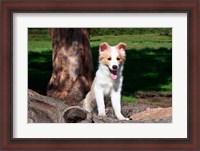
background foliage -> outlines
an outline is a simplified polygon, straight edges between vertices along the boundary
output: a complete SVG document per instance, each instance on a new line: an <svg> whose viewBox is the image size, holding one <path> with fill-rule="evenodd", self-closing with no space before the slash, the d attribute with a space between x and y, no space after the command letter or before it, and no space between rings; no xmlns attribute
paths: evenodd
<svg viewBox="0 0 200 151"><path fill-rule="evenodd" d="M99 43L103 42L107 42L111 45L115 45L121 42L127 43L126 54L127 52L127 57L124 70L123 95L123 100L128 102L132 102L136 101L135 96L138 93L157 91L159 95L167 94L171 93L172 89L172 28L94 28L90 30L90 44L93 57L93 62L95 70L96 71L98 67L98 47ZM50 37L47 29L43 28L28 29L28 68L28 87L44 95L46 91L46 87L51 76L52 66L52 45Z"/></svg>

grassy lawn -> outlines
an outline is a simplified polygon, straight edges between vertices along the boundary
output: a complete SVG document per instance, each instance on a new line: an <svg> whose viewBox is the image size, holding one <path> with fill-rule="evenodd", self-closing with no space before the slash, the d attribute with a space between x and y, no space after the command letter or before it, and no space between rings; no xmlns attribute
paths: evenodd
<svg viewBox="0 0 200 151"><path fill-rule="evenodd" d="M122 100L126 102L136 102L137 100L134 96L136 92L144 92L155 91L162 94L166 94L171 93L172 89L172 37L167 35L149 34L137 34L135 35L126 35L116 36L112 35L104 36L91 36L90 42L93 58L93 62L95 71L97 70L98 64L98 45L102 42L106 42L112 45L118 44L119 42L123 42L127 43L127 50L126 48L127 57L124 70L124 78L122 95ZM51 40L49 34L44 32L39 34L35 33L29 33L28 50L29 50L28 63L29 68L28 71L28 87L43 94L45 94L47 84L51 76L52 66L51 57L52 45Z"/></svg>
<svg viewBox="0 0 200 151"><path fill-rule="evenodd" d="M97 36L91 37L90 43L91 47L95 47L99 45L99 43L103 42L107 42L111 45L119 44L118 43L123 41L123 42L127 43L127 50L132 49L134 49L133 48L138 50L146 48L158 49L162 47L169 49L171 49L172 45L171 36L160 36L153 34L144 34L140 35L127 35L115 36L111 35L105 36Z"/></svg>

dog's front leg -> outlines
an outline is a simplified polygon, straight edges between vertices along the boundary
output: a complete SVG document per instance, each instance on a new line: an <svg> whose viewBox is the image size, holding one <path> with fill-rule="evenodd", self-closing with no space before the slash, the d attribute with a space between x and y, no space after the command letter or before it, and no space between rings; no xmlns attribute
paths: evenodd
<svg viewBox="0 0 200 151"><path fill-rule="evenodd" d="M128 120L128 118L125 118L121 113L121 93L117 91L114 91L114 89L111 93L111 100L113 109L115 113L115 114L119 120Z"/></svg>
<svg viewBox="0 0 200 151"><path fill-rule="evenodd" d="M105 108L104 97L103 90L101 88L95 87L94 89L95 95L95 99L97 104L98 116L106 116Z"/></svg>

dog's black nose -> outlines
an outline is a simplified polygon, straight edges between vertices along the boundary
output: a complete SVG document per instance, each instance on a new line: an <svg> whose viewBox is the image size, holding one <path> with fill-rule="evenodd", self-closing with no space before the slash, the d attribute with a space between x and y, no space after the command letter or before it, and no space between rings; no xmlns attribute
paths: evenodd
<svg viewBox="0 0 200 151"><path fill-rule="evenodd" d="M113 69L117 69L117 65L113 65L112 67Z"/></svg>

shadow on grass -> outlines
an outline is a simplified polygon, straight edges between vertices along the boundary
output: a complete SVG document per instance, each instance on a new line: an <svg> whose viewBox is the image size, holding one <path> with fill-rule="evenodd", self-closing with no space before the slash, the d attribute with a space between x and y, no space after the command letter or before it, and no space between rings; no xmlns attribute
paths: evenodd
<svg viewBox="0 0 200 151"><path fill-rule="evenodd" d="M52 52L50 49L49 51L39 52L29 52L28 57L28 88L31 89L32 89L40 93L41 94L45 95L46 93L46 91L47 85L50 79L52 70Z"/></svg>
<svg viewBox="0 0 200 151"><path fill-rule="evenodd" d="M97 42L101 41L101 39L90 39L90 42Z"/></svg>
<svg viewBox="0 0 200 151"><path fill-rule="evenodd" d="M172 87L171 85L172 81L172 51L171 49L161 48L157 49L145 48L146 49L136 50L134 49L126 50L126 54L127 54L125 65L123 73L124 78L123 85L123 91L122 91L124 95L134 95L135 92L142 91L146 92L149 91L171 91ZM94 51L99 49L97 48L99 47L93 47L92 49L94 66L96 72L98 65L98 51Z"/></svg>
<svg viewBox="0 0 200 151"><path fill-rule="evenodd" d="M127 58L125 66L124 75L124 82L123 89L125 92L134 93L138 91L164 91L171 90L171 88L170 84L172 80L172 50L170 50L165 48L153 49L146 48L138 51L136 50L128 50L127 53ZM166 84L168 88L164 88L166 87Z"/></svg>
<svg viewBox="0 0 200 151"><path fill-rule="evenodd" d="M172 80L172 50L164 48L155 49L145 48L146 49L137 50L133 49L127 50L127 57L124 69L123 95L134 95L135 92L140 91L167 91L172 89L170 84ZM28 68L28 88L32 89L42 94L45 94L47 85L51 76L52 68L52 54L50 50L45 52L29 52ZM94 69L96 71L98 67L98 47L92 47L91 50L92 50Z"/></svg>

